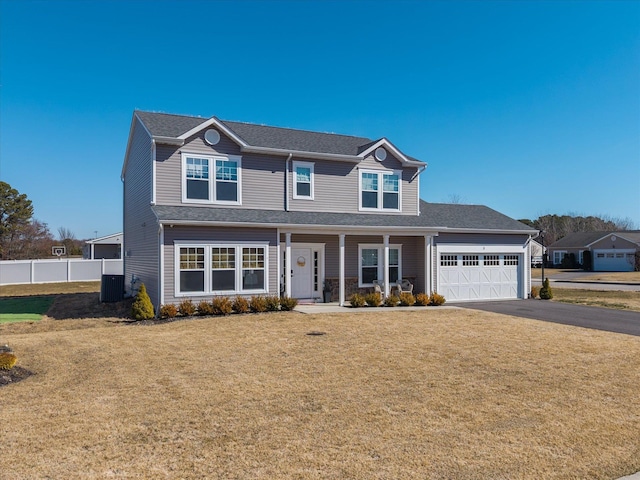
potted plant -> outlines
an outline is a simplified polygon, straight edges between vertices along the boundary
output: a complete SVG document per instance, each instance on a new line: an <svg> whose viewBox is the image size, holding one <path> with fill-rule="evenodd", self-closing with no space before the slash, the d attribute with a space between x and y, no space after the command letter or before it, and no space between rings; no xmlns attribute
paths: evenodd
<svg viewBox="0 0 640 480"><path fill-rule="evenodd" d="M323 283L323 299L324 303L330 303L332 294L331 289L329 283L325 280Z"/></svg>

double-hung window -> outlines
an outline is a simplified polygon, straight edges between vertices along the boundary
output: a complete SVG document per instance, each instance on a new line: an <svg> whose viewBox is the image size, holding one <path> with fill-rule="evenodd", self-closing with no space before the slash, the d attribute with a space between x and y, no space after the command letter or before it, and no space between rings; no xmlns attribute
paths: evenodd
<svg viewBox="0 0 640 480"><path fill-rule="evenodd" d="M215 294L244 294L267 293L268 289L267 281L268 245L226 244L222 245L202 244L180 244L175 245L176 253L176 263L175 267L176 283L175 296Z"/></svg>
<svg viewBox="0 0 640 480"><path fill-rule="evenodd" d="M241 158L237 156L224 156L214 155L210 156L197 154L182 153L182 174L183 178L182 187L182 203L206 203L241 204Z"/></svg>
<svg viewBox="0 0 640 480"><path fill-rule="evenodd" d="M391 211L401 211L401 176L400 172L393 172L369 170L361 170L360 175L360 210Z"/></svg>
<svg viewBox="0 0 640 480"><path fill-rule="evenodd" d="M294 186L293 197L295 199L300 199L313 200L314 196L314 164L310 162L306 162L294 161L293 164Z"/></svg>
<svg viewBox="0 0 640 480"><path fill-rule="evenodd" d="M376 245L361 244L359 247L359 287L373 286L374 280L381 284L384 282L384 245ZM390 284L395 284L402 278L401 265L401 245L389 245L389 280Z"/></svg>

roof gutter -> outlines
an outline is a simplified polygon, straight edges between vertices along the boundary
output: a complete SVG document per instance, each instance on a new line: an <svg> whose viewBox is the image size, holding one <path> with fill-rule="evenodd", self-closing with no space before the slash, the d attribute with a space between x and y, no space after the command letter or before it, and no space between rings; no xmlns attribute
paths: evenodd
<svg viewBox="0 0 640 480"><path fill-rule="evenodd" d="M242 152L253 153L259 153L281 155L286 156L295 154L297 157L321 159L328 159L353 162L354 163L358 163L363 159L359 156L336 154L312 152L273 148L267 147L244 146L240 148Z"/></svg>
<svg viewBox="0 0 640 480"><path fill-rule="evenodd" d="M184 145L184 140L178 138L165 136L157 136L157 135L152 137L153 140L157 143L165 144L170 145L175 145L180 146Z"/></svg>

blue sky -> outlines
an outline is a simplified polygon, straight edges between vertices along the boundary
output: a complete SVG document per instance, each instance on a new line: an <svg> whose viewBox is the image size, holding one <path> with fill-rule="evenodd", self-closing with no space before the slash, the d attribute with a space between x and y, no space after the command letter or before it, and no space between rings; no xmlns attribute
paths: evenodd
<svg viewBox="0 0 640 480"><path fill-rule="evenodd" d="M0 0L0 178L33 200L36 218L47 223L55 235L59 227L70 228L79 238L107 235L122 229L122 188L120 173L133 109L195 115L376 138L387 137L401 150L430 164L421 179L421 198L433 202L447 202L454 197L465 203L484 204L515 218L536 218L547 213L597 215L631 219L640 229L640 2L636 1L260 1L58 1Z"/></svg>

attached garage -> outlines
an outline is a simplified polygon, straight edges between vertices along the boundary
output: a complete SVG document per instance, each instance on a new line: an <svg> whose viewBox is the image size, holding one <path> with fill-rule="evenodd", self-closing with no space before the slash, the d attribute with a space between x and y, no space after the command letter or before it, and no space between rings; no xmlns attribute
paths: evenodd
<svg viewBox="0 0 640 480"><path fill-rule="evenodd" d="M486 300L503 299L516 299L521 297L522 273L523 262L521 254L481 253L440 253L438 261L439 269L438 293L442 294L450 301Z"/></svg>
<svg viewBox="0 0 640 480"><path fill-rule="evenodd" d="M438 293L444 295L448 302L487 300L516 299L527 298L530 290L529 236L481 235L474 235L472 239L459 234L440 234L437 238L436 251L433 260L435 273L434 285Z"/></svg>
<svg viewBox="0 0 640 480"><path fill-rule="evenodd" d="M593 271L634 271L635 251L630 249L599 249L593 251Z"/></svg>

